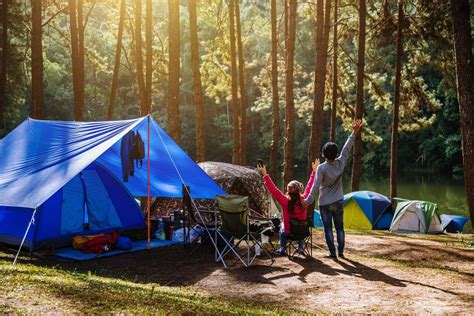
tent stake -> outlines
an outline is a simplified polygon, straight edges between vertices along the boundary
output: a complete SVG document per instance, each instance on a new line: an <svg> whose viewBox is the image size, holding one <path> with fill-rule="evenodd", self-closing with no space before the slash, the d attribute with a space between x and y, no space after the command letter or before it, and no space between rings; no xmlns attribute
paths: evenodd
<svg viewBox="0 0 474 316"><path fill-rule="evenodd" d="M15 265L18 258L18 257L23 245L28 233L31 226L34 222L34 217L36 213L37 209L38 208L35 208L29 223L25 233L23 237L22 241L16 255L14 260L13 265Z"/></svg>

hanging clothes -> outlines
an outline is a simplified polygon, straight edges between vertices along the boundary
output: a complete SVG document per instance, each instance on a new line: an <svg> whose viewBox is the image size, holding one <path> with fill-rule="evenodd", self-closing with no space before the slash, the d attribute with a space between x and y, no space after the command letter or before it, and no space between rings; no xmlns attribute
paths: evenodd
<svg viewBox="0 0 474 316"><path fill-rule="evenodd" d="M124 182L128 182L128 176L134 176L134 172L135 168L134 162L136 161L136 166L140 169L143 165L143 161L145 154L144 143L138 131L135 133L134 131L130 131L122 138L121 143L121 157L123 180Z"/></svg>

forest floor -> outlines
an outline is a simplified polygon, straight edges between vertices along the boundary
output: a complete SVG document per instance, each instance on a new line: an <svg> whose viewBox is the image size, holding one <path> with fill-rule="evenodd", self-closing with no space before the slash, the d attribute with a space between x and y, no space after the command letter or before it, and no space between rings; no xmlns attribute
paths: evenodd
<svg viewBox="0 0 474 316"><path fill-rule="evenodd" d="M335 260L323 257L326 253L322 230L314 230L313 258L297 258L290 260L286 257L278 257L271 267L268 260L258 260L251 268L244 268L235 261L228 270L213 261L213 251L204 249L190 256L177 246L110 257L84 262L66 263L38 256L22 256L16 266L11 265L14 253L4 248L0 249L0 313L10 312L29 313L57 312L70 313L149 312L167 313L171 312L186 313L236 314L297 313L455 313L474 314L474 235L396 235L384 232L363 232L349 231L346 235L346 258Z"/></svg>

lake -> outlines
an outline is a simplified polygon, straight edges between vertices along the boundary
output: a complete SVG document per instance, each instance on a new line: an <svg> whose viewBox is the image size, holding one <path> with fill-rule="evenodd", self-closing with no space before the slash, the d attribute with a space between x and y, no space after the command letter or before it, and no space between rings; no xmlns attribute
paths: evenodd
<svg viewBox="0 0 474 316"><path fill-rule="evenodd" d="M469 216L463 180L458 180L445 176L440 176L421 174L405 175L398 178L398 197L406 199L421 200L433 202L438 204L438 210L440 214L452 214ZM390 189L390 183L388 178L384 179L362 179L360 186L360 190L367 190L377 192L388 196ZM350 192L350 174L343 177L344 191L346 193ZM303 174L298 174L296 178L306 184L306 180Z"/></svg>

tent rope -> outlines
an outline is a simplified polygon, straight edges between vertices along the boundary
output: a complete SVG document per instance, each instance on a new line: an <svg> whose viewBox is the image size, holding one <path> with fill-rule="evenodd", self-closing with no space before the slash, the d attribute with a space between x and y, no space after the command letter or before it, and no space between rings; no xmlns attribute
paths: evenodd
<svg viewBox="0 0 474 316"><path fill-rule="evenodd" d="M17 252L14 260L13 265L15 265L18 258L20 252L26 239L28 233L32 224L34 224L34 218L37 211L37 208L35 208L33 212L32 216L29 222L28 226L24 235L21 243L19 248Z"/></svg>
<svg viewBox="0 0 474 316"><path fill-rule="evenodd" d="M186 191L189 196L192 203L210 239L215 249L219 255L219 259L221 260L224 265L225 268L227 266L226 265L222 257L222 255L219 251L217 245L212 236L199 210L192 197L187 185L186 184L169 151L167 146L162 137L156 126L157 125L152 124L159 137L162 143L163 144L168 156L170 159Z"/></svg>

